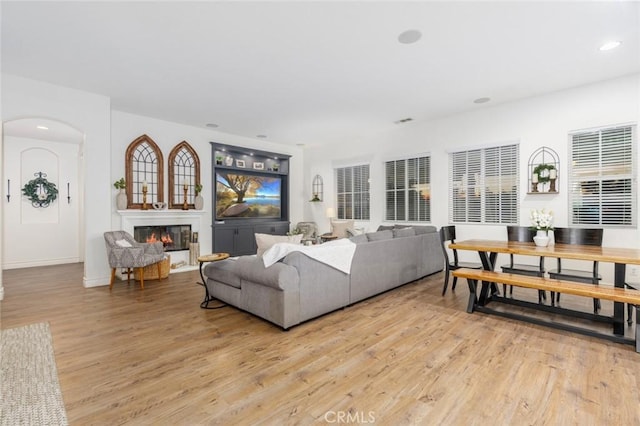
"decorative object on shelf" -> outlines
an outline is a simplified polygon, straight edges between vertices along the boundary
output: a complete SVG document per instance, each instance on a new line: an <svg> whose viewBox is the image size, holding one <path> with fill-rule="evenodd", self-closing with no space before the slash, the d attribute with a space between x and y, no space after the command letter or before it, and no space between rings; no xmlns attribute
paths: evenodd
<svg viewBox="0 0 640 426"><path fill-rule="evenodd" d="M6 198L7 196L7 202L10 202L10 179L8 179L7 182L7 193Z"/></svg>
<svg viewBox="0 0 640 426"><path fill-rule="evenodd" d="M557 184L559 164L559 157L555 151L547 147L541 147L532 154L529 159L529 194L550 193L557 193Z"/></svg>
<svg viewBox="0 0 640 426"><path fill-rule="evenodd" d="M236 160L236 167L243 168L245 167L245 161L243 160Z"/></svg>
<svg viewBox="0 0 640 426"><path fill-rule="evenodd" d="M216 155L216 165L222 165L224 160L224 157L220 155Z"/></svg>
<svg viewBox="0 0 640 426"><path fill-rule="evenodd" d="M227 156L225 159L225 165L228 166L233 166L234 158L230 156Z"/></svg>
<svg viewBox="0 0 640 426"><path fill-rule="evenodd" d="M33 207L38 208L47 208L52 202L56 200L58 192L56 185L50 182L46 178L47 174L42 172L37 172L33 175L37 177L29 182L22 188L22 193L29 198Z"/></svg>
<svg viewBox="0 0 640 426"><path fill-rule="evenodd" d="M142 210L148 210L149 208L147 202L147 200L148 184L146 180L142 182L142 192L143 196L142 203Z"/></svg>
<svg viewBox="0 0 640 426"><path fill-rule="evenodd" d="M274 172L278 172L279 170L279 165L278 163L274 163L272 167L272 169Z"/></svg>
<svg viewBox="0 0 640 426"><path fill-rule="evenodd" d="M162 210L166 208L167 206L168 205L164 202L154 202L153 201L152 206L155 210Z"/></svg>
<svg viewBox="0 0 640 426"><path fill-rule="evenodd" d="M257 170L264 170L264 163L262 162L254 162L253 164L253 168Z"/></svg>
<svg viewBox="0 0 640 426"><path fill-rule="evenodd" d="M122 178L114 182L113 186L120 191L119 192L116 197L116 206L117 210L124 210L127 208L128 202L126 191L126 182L124 178Z"/></svg>
<svg viewBox="0 0 640 426"><path fill-rule="evenodd" d="M183 200L182 210L188 210L189 208L187 200L187 195L189 186L188 186L187 182L184 182L183 185L183 191L184 195Z"/></svg>
<svg viewBox="0 0 640 426"><path fill-rule="evenodd" d="M315 175L313 180L312 183L312 198L309 202L321 202L323 197L323 181L321 176L319 175Z"/></svg>
<svg viewBox="0 0 640 426"><path fill-rule="evenodd" d="M197 183L194 187L195 193L196 194L194 200L194 206L196 210L202 210L204 206L204 200L202 196L201 194L200 196L203 187L201 184Z"/></svg>

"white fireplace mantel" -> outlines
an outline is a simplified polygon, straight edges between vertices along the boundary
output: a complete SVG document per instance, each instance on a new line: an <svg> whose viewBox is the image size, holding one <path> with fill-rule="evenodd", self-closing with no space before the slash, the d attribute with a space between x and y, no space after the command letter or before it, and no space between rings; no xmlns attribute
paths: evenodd
<svg viewBox="0 0 640 426"><path fill-rule="evenodd" d="M190 225L192 232L200 232L201 226L201 220L205 210L171 210L167 209L157 210L131 210L118 210L117 212L121 217L121 229L133 235L135 226L151 226L174 225Z"/></svg>

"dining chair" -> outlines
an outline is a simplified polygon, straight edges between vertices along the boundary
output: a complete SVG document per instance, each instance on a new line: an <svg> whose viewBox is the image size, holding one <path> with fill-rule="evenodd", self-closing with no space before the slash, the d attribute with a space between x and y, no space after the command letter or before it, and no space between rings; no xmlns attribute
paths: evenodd
<svg viewBox="0 0 640 426"><path fill-rule="evenodd" d="M562 244L601 246L603 237L603 229L599 228L554 228L554 235L555 243ZM597 285L602 278L598 271L599 261L593 261L591 270L566 269L562 267L562 259L557 257L557 269L548 271L550 278L564 280L593 284ZM594 313L598 313L600 309L600 299L594 299ZM552 305L560 300L560 293L558 293L554 301L554 293L551 293L551 299Z"/></svg>
<svg viewBox="0 0 640 426"><path fill-rule="evenodd" d="M130 273L132 268L138 269L140 278L140 287L144 290L144 267L150 265L157 264L158 270L158 278L162 279L161 268L161 263L164 258L163 242L145 243L139 243L125 230L103 232L107 251L109 264L111 268L111 273L109 289L112 289L114 282L117 268L127 268L127 281L130 282Z"/></svg>
<svg viewBox="0 0 640 426"><path fill-rule="evenodd" d="M450 257L447 249L448 243L454 243L456 238L456 231L455 226L446 226L440 228L440 238L445 260L445 279L442 293L443 297L446 293L448 286L450 272L454 270L462 268L480 269L484 268L481 263L469 262L460 262L458 258L458 254L456 249L452 249L453 261ZM454 291L457 283L457 277L454 277L452 285L452 291Z"/></svg>
<svg viewBox="0 0 640 426"><path fill-rule="evenodd" d="M501 266L502 272L523 275L541 277L545 275L544 262L544 257L539 257L539 265L514 263L514 254L510 252L509 256L510 260L509 264ZM507 226L507 239L511 242L532 242L533 238L536 234L536 231L524 226ZM543 300L546 301L546 292L539 289L538 293L539 299L539 303L543 303ZM506 285L503 285L503 293L505 297L507 296ZM509 294L512 295L513 291L513 286L510 286L510 290Z"/></svg>

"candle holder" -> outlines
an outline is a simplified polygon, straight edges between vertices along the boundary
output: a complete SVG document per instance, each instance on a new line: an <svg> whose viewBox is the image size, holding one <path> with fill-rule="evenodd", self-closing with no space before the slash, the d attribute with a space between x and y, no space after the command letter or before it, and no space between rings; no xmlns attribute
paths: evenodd
<svg viewBox="0 0 640 426"><path fill-rule="evenodd" d="M538 189L538 182L532 182L532 187L531 192L535 193L539 192Z"/></svg>
<svg viewBox="0 0 640 426"><path fill-rule="evenodd" d="M187 210L189 209L187 201L187 196L188 188L186 185L183 189L184 195L183 201L182 210Z"/></svg>
<svg viewBox="0 0 640 426"><path fill-rule="evenodd" d="M549 192L556 192L556 179L558 178L550 178L550 185Z"/></svg>
<svg viewBox="0 0 640 426"><path fill-rule="evenodd" d="M142 205L142 210L148 210L149 208L149 206L147 204L147 192L148 192L147 188L143 186L142 191L143 196Z"/></svg>

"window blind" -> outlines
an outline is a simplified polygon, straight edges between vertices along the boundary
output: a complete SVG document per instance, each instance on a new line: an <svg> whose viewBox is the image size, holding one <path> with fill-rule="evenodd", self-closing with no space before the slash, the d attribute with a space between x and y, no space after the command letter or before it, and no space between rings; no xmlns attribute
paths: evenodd
<svg viewBox="0 0 640 426"><path fill-rule="evenodd" d="M591 131L579 132L570 135L569 187L569 196L570 224L575 225L630 226L636 226L635 214L637 206L635 145L636 133L636 126L619 126Z"/></svg>
<svg viewBox="0 0 640 426"><path fill-rule="evenodd" d="M519 159L519 144L513 144L449 153L449 223L462 223L517 224L519 215L519 191L518 187Z"/></svg>
<svg viewBox="0 0 640 426"><path fill-rule="evenodd" d="M424 157L404 159L385 162L386 197L385 214L385 220L392 221L430 222L431 218L430 189L430 157Z"/></svg>
<svg viewBox="0 0 640 426"><path fill-rule="evenodd" d="M370 220L369 193L369 165L360 165L358 166L346 167L336 169L337 197L337 218L342 219Z"/></svg>

